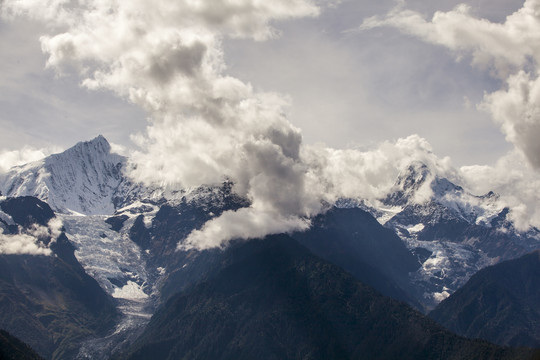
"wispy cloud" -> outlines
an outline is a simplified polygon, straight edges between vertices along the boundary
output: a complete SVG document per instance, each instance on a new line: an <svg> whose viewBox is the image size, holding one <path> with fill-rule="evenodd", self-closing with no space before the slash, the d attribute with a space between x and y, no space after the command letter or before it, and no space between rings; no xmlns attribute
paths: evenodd
<svg viewBox="0 0 540 360"><path fill-rule="evenodd" d="M21 165L40 160L53 153L60 152L62 149L55 147L51 148L47 148L37 149L30 147L26 146L18 150L14 150L8 151L9 150L0 151L0 174L7 172L11 167Z"/></svg>

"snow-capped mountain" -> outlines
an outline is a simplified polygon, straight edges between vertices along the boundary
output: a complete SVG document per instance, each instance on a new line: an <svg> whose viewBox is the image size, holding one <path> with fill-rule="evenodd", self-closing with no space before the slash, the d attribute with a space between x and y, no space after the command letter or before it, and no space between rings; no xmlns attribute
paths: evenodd
<svg viewBox="0 0 540 360"><path fill-rule="evenodd" d="M121 170L125 163L125 158L111 152L111 148L104 136L99 136L91 141L78 143L73 147L61 153L52 155L44 159L25 165L12 168L0 181L0 191L6 196L34 196L46 202L56 211L62 213L101 214L112 214L114 210L113 198L123 178Z"/></svg>
<svg viewBox="0 0 540 360"><path fill-rule="evenodd" d="M491 221L504 209L498 201L498 196L492 192L482 196L471 195L460 186L456 185L447 179L437 175L426 164L419 162L413 162L398 177L392 190L382 202L384 205L400 212L411 205L425 205L431 203L436 203L443 207L450 217L461 219L469 223L489 226ZM427 208L424 212L427 216L434 212Z"/></svg>
<svg viewBox="0 0 540 360"><path fill-rule="evenodd" d="M61 224L66 243L72 246L76 260L114 303L121 316L112 332L104 336L82 339L76 344L79 358L103 359L137 337L158 307L172 297L209 276L223 263L222 250L196 251L177 251L177 247L193 230L201 228L207 221L226 211L249 206L249 201L234 194L232 182L225 182L219 186L203 186L187 189L144 186L128 177L126 158L112 152L106 139L100 136L90 141L79 143L64 152L27 165L16 167L0 178L0 190L4 200L19 196L34 196L49 204ZM419 308L433 307L467 281L471 275L485 266L516 257L540 246L539 230L535 229L521 234L506 217L509 210L501 206L496 193L475 196L441 176L424 164L415 162L399 175L391 192L375 204L362 199L340 200L335 207L358 207L362 209L333 209L313 220L313 228L308 232L295 235L302 245L323 259L344 268L359 280L369 283L381 293L406 301ZM0 210L0 234L14 231L16 218Z"/></svg>
<svg viewBox="0 0 540 360"><path fill-rule="evenodd" d="M127 158L111 152L111 147L102 135L90 141L79 143L62 153L50 156L40 161L14 168L0 179L0 191L7 196L34 196L48 203L57 213L62 214L71 238L77 242L77 256L90 273L95 268L109 270L94 275L110 293L123 294L123 287L111 281L110 272L118 272L121 267L115 256L107 257L111 262L109 267L98 266L91 261L94 244L83 241L85 225L95 228L109 228L110 224L104 223L108 216L114 215L120 223L117 237L132 238L138 245L152 254L173 254L179 238L171 233L171 243L161 248L149 246L150 240L145 227L151 228L154 218L164 204L194 218L182 232L184 236L223 209L249 205L245 200L231 198L231 186L219 187L202 187L190 189L170 189L158 187L148 187L130 180L126 175ZM412 289L419 301L429 308L435 305L465 283L471 275L485 266L520 256L540 246L540 233L536 228L522 234L505 218L509 210L502 207L495 193L476 196L441 176L422 162L413 162L398 177L390 193L375 204L359 199L339 201L336 207L359 207L371 213L382 224L396 232L423 265L411 276L417 288ZM122 266L126 273L135 273L139 278L137 290L143 289L142 285L149 275L141 270L134 272L138 265L131 267ZM113 237L102 237L102 242L110 238L112 244L120 243ZM84 218L76 215L92 215L96 218ZM147 286L145 295L149 295L152 290ZM130 231L134 225L138 231ZM111 255L118 251L110 249Z"/></svg>
<svg viewBox="0 0 540 360"><path fill-rule="evenodd" d="M231 193L231 184L226 182L221 186L205 186L187 189L176 189L146 186L129 178L126 173L127 158L111 152L111 146L102 135L90 141L79 143L66 151L23 166L14 167L0 179L0 191L7 199L23 196L32 196L49 204L62 224L67 237L75 249L74 254L88 275L95 279L104 291L116 301L118 309L122 316L113 333L104 338L86 340L80 348L79 358L106 359L116 346L137 335L147 322L160 301L158 286L164 282L174 270L190 274L189 279L172 284L173 288L185 286L186 281L197 278L187 266L186 254L176 252L177 243L212 217L227 209L249 205L246 201ZM0 210L0 233L7 231L12 224L12 219ZM196 255L191 254L189 261L193 262Z"/></svg>
<svg viewBox="0 0 540 360"><path fill-rule="evenodd" d="M498 195L492 192L481 196L471 194L461 187L440 176L425 164L413 161L398 177L390 193L376 205L357 202L370 212L383 224L397 233L412 252L416 254L422 265L417 271L411 274L412 280L418 285L418 300L424 303L428 308L434 306L459 288L477 271L487 266L501 261L518 257L540 247L540 231L534 228L525 233L518 231L506 217L510 210L500 204ZM344 202L345 205L351 206L351 202Z"/></svg>

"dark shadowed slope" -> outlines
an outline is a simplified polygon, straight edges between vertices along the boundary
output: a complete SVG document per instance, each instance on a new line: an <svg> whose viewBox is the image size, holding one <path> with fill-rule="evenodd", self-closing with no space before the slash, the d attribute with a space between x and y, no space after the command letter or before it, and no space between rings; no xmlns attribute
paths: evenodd
<svg viewBox="0 0 540 360"><path fill-rule="evenodd" d="M409 273L418 269L421 265L417 258L406 247L399 237L392 231L384 227L370 214L358 208L350 208L346 209L334 208L324 214L317 216L313 221L313 225L308 231L294 234L291 236L316 255L344 269L349 272L362 282L373 287L385 295L408 303L418 308L422 307L409 293L414 292Z"/></svg>
<svg viewBox="0 0 540 360"><path fill-rule="evenodd" d="M438 306L429 316L448 328L467 337L482 338L503 345L540 347L540 250L526 255L518 259L505 262L486 268L476 274L460 289Z"/></svg>
<svg viewBox="0 0 540 360"><path fill-rule="evenodd" d="M311 229L302 233L296 233L291 236L317 255L343 268L363 282L375 288L383 294L408 303L419 308L422 307L408 293L412 286L407 274L421 266L416 257L408 250L400 239L390 230L383 227L368 213L358 208L344 209L335 208L315 218ZM130 231L131 238L142 244L148 244L152 255L156 260L156 266L166 266L170 274L162 288L162 298L167 299L184 288L189 283L199 279L206 272L215 267L221 260L221 251L189 252L175 252L178 239L186 236L192 230L203 225L209 211L184 204L174 207L164 205L157 214L150 229L146 229L138 218ZM213 214L223 210L217 208L211 208ZM230 200L224 204L239 204Z"/></svg>
<svg viewBox="0 0 540 360"><path fill-rule="evenodd" d="M40 356L26 344L10 334L4 330L0 330L0 360L42 360L44 359Z"/></svg>
<svg viewBox="0 0 540 360"><path fill-rule="evenodd" d="M113 326L117 313L113 300L105 294L94 279L87 275L75 257L73 247L63 233L50 247L52 251L52 255L0 255L0 326L27 343L45 358L62 359L73 359L78 351L78 346L86 337L107 331ZM20 198L9 198L0 203L0 207L4 213L9 215L15 223L4 227L3 231L16 234L18 230L37 224L43 226L55 215L46 203L30 196ZM52 239L42 239L48 242Z"/></svg>
<svg viewBox="0 0 540 360"><path fill-rule="evenodd" d="M228 250L220 270L203 282L172 298L154 315L145 332L121 359L364 359L526 359L531 357L530 353L505 349L483 342L464 339L450 333L405 304L383 296L369 287L360 283L343 270L315 256L288 236L280 235L236 245Z"/></svg>

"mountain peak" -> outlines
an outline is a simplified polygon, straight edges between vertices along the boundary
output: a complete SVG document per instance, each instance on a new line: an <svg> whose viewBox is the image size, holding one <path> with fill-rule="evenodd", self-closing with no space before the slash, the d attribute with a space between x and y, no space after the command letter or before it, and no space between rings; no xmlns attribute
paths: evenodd
<svg viewBox="0 0 540 360"><path fill-rule="evenodd" d="M101 134L89 141L78 142L80 143L77 144L84 144L93 145L93 146L102 148L107 150L110 151L111 147L109 141Z"/></svg>
<svg viewBox="0 0 540 360"><path fill-rule="evenodd" d="M122 168L125 163L125 158L117 154L111 153L111 146L104 136L100 135L89 141L82 141L61 153L52 155L39 162L33 163L23 167L11 169L1 187L6 196L34 196L48 203L54 210L67 213L98 214L109 214L115 211L112 199L122 179Z"/></svg>
<svg viewBox="0 0 540 360"><path fill-rule="evenodd" d="M90 153L105 154L110 154L111 147L109 143L104 136L100 135L89 141L83 141L79 142L72 147L59 154L54 154L57 156L61 155L68 156L72 156L76 154Z"/></svg>
<svg viewBox="0 0 540 360"><path fill-rule="evenodd" d="M391 192L383 201L383 203L393 206L402 206L408 203L412 199L414 199L415 195L421 187L429 182L430 184L433 177L432 171L429 168L425 163L418 161L413 161L410 165L399 174Z"/></svg>
<svg viewBox="0 0 540 360"><path fill-rule="evenodd" d="M424 163L419 161L414 161L403 171L399 175L396 184L404 189L418 188L425 183L426 180L432 173L428 166Z"/></svg>

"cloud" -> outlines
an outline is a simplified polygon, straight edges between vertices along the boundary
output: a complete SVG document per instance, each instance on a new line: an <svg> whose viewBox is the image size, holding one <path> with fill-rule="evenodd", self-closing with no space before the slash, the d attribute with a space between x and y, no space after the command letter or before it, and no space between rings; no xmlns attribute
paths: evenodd
<svg viewBox="0 0 540 360"><path fill-rule="evenodd" d="M360 31L382 26L391 26L430 43L443 46L453 51L459 59L471 55L472 65L481 69L490 69L493 76L504 80L505 87L493 93L486 93L479 107L488 112L512 144L525 155L529 162L536 168L540 168L540 147L537 140L540 135L540 109L538 104L540 99L540 81L538 71L540 60L540 0L526 0L521 8L507 17L503 23L496 23L473 16L470 5L462 4L447 12L436 12L429 22L421 14L398 6L384 17L373 17L366 19L360 27Z"/></svg>
<svg viewBox="0 0 540 360"><path fill-rule="evenodd" d="M531 226L540 227L540 191L540 181L537 170L531 166L527 159L521 152L515 150L498 160L494 166L479 165L473 166L466 166L459 169L461 175L465 186L474 192L480 194L489 191L494 191L500 195L500 202L502 206L510 208L508 219L512 221L517 228L523 231L528 230Z"/></svg>
<svg viewBox="0 0 540 360"><path fill-rule="evenodd" d="M136 134L133 138L142 149L132 156L132 176L139 181L180 186L220 183L225 176L235 182L235 191L251 200L250 215L244 217L254 223L261 223L261 219L280 214L268 229L279 232L298 229L303 223L302 219L320 211L320 201L313 199L305 184L306 169L300 158L301 133L285 118L289 100L277 94L255 92L250 85L226 75L221 42L224 37L245 38L261 41L280 35L271 22L301 17L317 16L320 10L314 1L302 0L264 2L253 0L207 2L186 0L173 2L163 0L151 3L141 0L112 2L90 1L74 5L68 2L56 1L46 3L6 0L2 9L5 16L25 15L48 22L51 33L40 38L42 49L48 55L47 66L61 72L77 71L82 78L82 85L90 89L108 89L142 107L150 114L150 124L145 133ZM222 223L221 228L229 226L224 232L231 238L251 236L233 225ZM233 213L226 216L238 219L245 215ZM210 229L202 234L212 236Z"/></svg>
<svg viewBox="0 0 540 360"><path fill-rule="evenodd" d="M50 255L51 251L49 248L45 247L38 243L36 238L30 235L24 234L10 235L0 234L0 254L11 255Z"/></svg>
<svg viewBox="0 0 540 360"><path fill-rule="evenodd" d="M268 234L279 233L296 230L300 231L308 229L310 225L309 220L294 216L287 217L275 212L255 209L248 209L244 208L237 211L227 211L219 217L212 220L206 223L201 230L197 230L191 233L184 243L179 244L178 248L182 250L188 250L193 248L200 249L206 249L218 247L222 248L227 246L231 239L245 239L262 238Z"/></svg>
<svg viewBox="0 0 540 360"><path fill-rule="evenodd" d="M0 174L7 172L11 167L21 165L40 160L53 153L59 152L61 150L57 148L47 148L37 149L30 147L26 146L19 150L10 150L12 151L5 150L0 152Z"/></svg>
<svg viewBox="0 0 540 360"><path fill-rule="evenodd" d="M508 77L506 81L506 88L489 94L486 94L480 108L490 113L494 121L499 125L506 136L506 139L515 145L518 149L522 151L532 166L540 170L540 143L538 140L540 136L540 79L537 73L532 74L522 70Z"/></svg>
<svg viewBox="0 0 540 360"><path fill-rule="evenodd" d="M48 256L52 254L50 247L57 239L61 234L63 225L61 220L57 218L54 218L49 221L47 227L35 224L26 229L19 229L20 233L18 234L0 234L0 254L9 255L44 255ZM47 245L43 242L46 241Z"/></svg>
<svg viewBox="0 0 540 360"><path fill-rule="evenodd" d="M389 191L398 173L413 160L421 160L447 177L459 177L448 159L436 157L427 141L416 135L379 145L374 151L340 150L303 144L301 131L288 120L289 98L280 94L256 91L251 85L227 74L222 43L226 38L247 38L258 42L280 36L273 24L278 21L319 15L322 5L334 3L308 0L281 0L266 2L254 0L220 1L159 0L151 2L140 0L106 2L95 0L76 3L59 0L47 2L4 0L1 11L7 17L24 15L46 22L50 33L40 38L42 49L48 57L47 66L61 73L74 71L81 77L83 86L95 90L108 90L146 110L149 115L149 124L145 132L134 134L133 139L140 149L130 157L132 178L143 182L185 187L219 183L225 178L233 180L235 192L249 199L252 206L235 212L229 211L205 224L203 228L190 234L180 248L224 247L231 239L261 237L267 234L307 229L309 218L325 210L325 205L344 196L376 200ZM501 25L474 18L467 6L461 6L448 13L436 13L431 23L412 11L396 10L384 18L372 18L364 21L363 29L386 25L397 27L429 42L448 47L460 56L471 53L475 65L493 69L496 75L517 74L516 69L530 67L536 50L534 41L534 1L527 1L525 7ZM507 137L526 153L523 135L533 127L521 131L515 120L506 118L507 108L496 109L487 94L483 105L489 112L501 112L499 121L503 129L514 127L516 135L505 129ZM512 103L522 104L531 102L523 96ZM536 74L522 70L534 82Z"/></svg>

